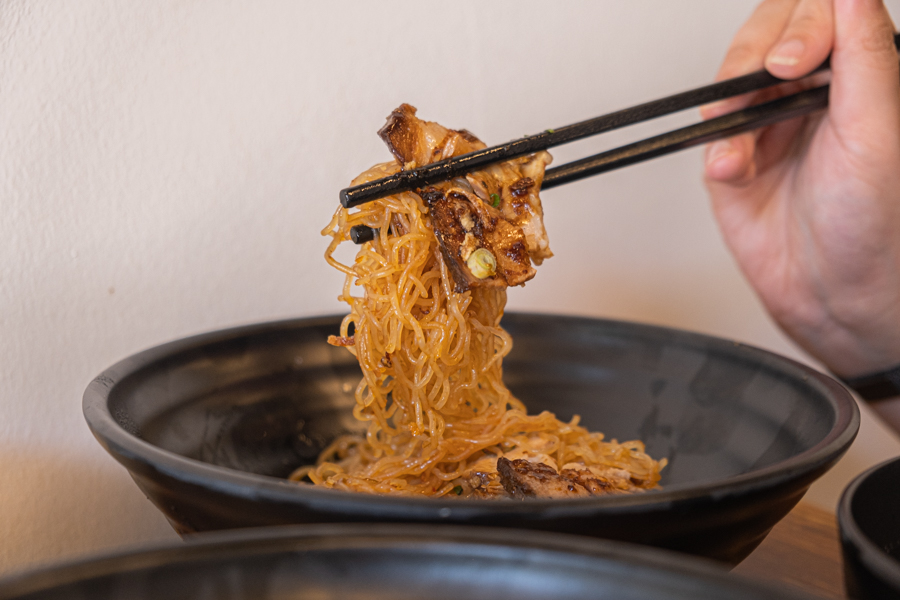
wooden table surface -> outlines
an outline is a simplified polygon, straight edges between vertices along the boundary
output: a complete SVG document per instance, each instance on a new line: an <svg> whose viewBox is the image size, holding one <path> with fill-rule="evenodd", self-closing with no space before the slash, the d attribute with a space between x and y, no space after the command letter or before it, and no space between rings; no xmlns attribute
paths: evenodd
<svg viewBox="0 0 900 600"><path fill-rule="evenodd" d="M795 587L823 598L843 599L847 598L843 585L843 570L840 552L840 543L835 515L810 504L801 502L775 527L757 549L746 559L733 569L733 573Z"/></svg>

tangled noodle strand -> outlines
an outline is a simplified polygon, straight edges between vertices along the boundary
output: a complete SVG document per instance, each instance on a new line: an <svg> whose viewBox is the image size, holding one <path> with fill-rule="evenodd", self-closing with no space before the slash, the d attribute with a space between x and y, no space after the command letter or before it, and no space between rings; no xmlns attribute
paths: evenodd
<svg viewBox="0 0 900 600"><path fill-rule="evenodd" d="M365 204L353 212L340 207L322 234L332 238L325 255L327 262L346 275L340 299L350 305L350 313L341 323L340 336L354 339L347 349L357 357L364 376L355 391L354 417L368 424L365 435L341 436L322 452L317 465L298 469L290 479L309 479L315 484L349 491L438 495L459 493L457 484L477 461L523 445L534 444L561 467L572 462L626 469L647 488L655 486L662 465L645 454L641 442L606 442L601 433L591 433L579 425L577 416L566 424L547 411L529 417L523 404L511 394L502 381L502 361L512 347L512 339L500 326L506 300L506 288L476 287L458 294L440 251L425 202L416 193L405 192ZM350 239L350 229L357 224L375 228L375 238L361 247L352 265L343 264L333 257L338 246ZM394 173L400 166L390 163L373 167L354 181L355 185Z"/></svg>

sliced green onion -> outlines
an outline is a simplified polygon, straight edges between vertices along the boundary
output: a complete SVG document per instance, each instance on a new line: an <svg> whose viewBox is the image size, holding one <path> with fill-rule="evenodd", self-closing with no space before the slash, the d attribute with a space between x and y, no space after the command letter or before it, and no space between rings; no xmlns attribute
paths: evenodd
<svg viewBox="0 0 900 600"><path fill-rule="evenodd" d="M479 279L485 279L492 276L496 273L496 259L490 251L484 248L479 248L473 252L468 258L466 263L473 276Z"/></svg>
<svg viewBox="0 0 900 600"><path fill-rule="evenodd" d="M452 492L458 496L461 495L461 494L463 490L462 486L458 485L452 489Z"/></svg>
<svg viewBox="0 0 900 600"><path fill-rule="evenodd" d="M500 197L498 194L494 193L490 195L490 197L492 202L492 206L496 208L497 207L499 206L500 202Z"/></svg>

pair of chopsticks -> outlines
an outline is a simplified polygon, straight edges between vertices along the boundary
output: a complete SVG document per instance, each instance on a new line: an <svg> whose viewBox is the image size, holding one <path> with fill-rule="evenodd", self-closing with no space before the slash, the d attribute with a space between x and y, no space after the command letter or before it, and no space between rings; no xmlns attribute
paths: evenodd
<svg viewBox="0 0 900 600"><path fill-rule="evenodd" d="M776 77L763 70L681 93L595 118L484 149L341 190L340 201L345 208L356 207L366 202L397 193L414 190L463 175L490 165L687 109L781 84L787 81ZM543 190L720 139L725 138L824 109L828 104L829 85L824 85L636 142L547 170L541 188ZM357 226L351 229L351 240L359 244L372 240L375 232L367 226ZM828 59L810 75L830 68ZM895 45L900 49L900 34L894 34Z"/></svg>

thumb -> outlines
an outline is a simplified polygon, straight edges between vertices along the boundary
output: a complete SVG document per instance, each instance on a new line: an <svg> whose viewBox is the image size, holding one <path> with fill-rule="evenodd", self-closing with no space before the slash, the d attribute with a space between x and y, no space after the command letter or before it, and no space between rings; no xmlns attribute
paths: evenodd
<svg viewBox="0 0 900 600"><path fill-rule="evenodd" d="M882 0L834 0L835 38L832 56L832 78L829 116L841 138L853 148L859 142L870 144L888 136L896 139L900 130L900 64L894 41L894 27Z"/></svg>

